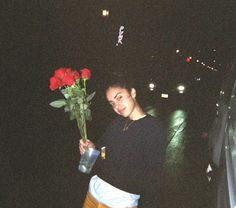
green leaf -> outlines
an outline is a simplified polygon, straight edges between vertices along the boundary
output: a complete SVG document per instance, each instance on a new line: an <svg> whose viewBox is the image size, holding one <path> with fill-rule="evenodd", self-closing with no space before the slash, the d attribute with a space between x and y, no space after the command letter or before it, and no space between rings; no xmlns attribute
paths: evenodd
<svg viewBox="0 0 236 208"><path fill-rule="evenodd" d="M69 118L70 120L74 120L76 118L74 113L70 112L69 113Z"/></svg>
<svg viewBox="0 0 236 208"><path fill-rule="evenodd" d="M86 120L92 121L90 120L92 120L91 111L89 108L87 110L86 108L85 114Z"/></svg>
<svg viewBox="0 0 236 208"><path fill-rule="evenodd" d="M65 112L69 112L70 110L68 105L67 104L64 108L64 110Z"/></svg>
<svg viewBox="0 0 236 208"><path fill-rule="evenodd" d="M50 103L49 105L55 108L60 108L66 105L66 101L63 99L59 99L61 100L57 100Z"/></svg>
<svg viewBox="0 0 236 208"><path fill-rule="evenodd" d="M87 100L88 102L91 101L94 96L95 96L96 92L95 92L91 93L91 94L87 96Z"/></svg>
<svg viewBox="0 0 236 208"><path fill-rule="evenodd" d="M64 94L68 93L67 92L67 90L65 89L61 89L61 93Z"/></svg>
<svg viewBox="0 0 236 208"><path fill-rule="evenodd" d="M84 103L85 104L80 104L79 107L81 110L82 111L87 109L88 107L88 105Z"/></svg>
<svg viewBox="0 0 236 208"><path fill-rule="evenodd" d="M70 101L71 104L76 104L77 102L77 98L72 98Z"/></svg>
<svg viewBox="0 0 236 208"><path fill-rule="evenodd" d="M83 100L80 96L79 98L78 96L77 101L78 104L82 104L83 102Z"/></svg>
<svg viewBox="0 0 236 208"><path fill-rule="evenodd" d="M70 96L70 94L65 93L63 94L66 99L68 99Z"/></svg>
<svg viewBox="0 0 236 208"><path fill-rule="evenodd" d="M78 95L79 93L79 89L78 88L74 88L73 87L72 92L74 95Z"/></svg>
<svg viewBox="0 0 236 208"><path fill-rule="evenodd" d="M77 97L78 95L79 97L83 96L84 92L83 93L82 89L77 88L73 88L72 91L73 96Z"/></svg>
<svg viewBox="0 0 236 208"><path fill-rule="evenodd" d="M74 103L70 101L69 103L68 101L68 106L70 111L72 111L74 109L75 105Z"/></svg>

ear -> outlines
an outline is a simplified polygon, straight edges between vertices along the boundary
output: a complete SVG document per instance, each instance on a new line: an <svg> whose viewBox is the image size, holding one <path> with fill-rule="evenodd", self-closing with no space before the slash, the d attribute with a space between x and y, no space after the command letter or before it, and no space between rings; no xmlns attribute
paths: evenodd
<svg viewBox="0 0 236 208"><path fill-rule="evenodd" d="M132 98L135 98L136 96L136 89L135 88L131 88L131 94Z"/></svg>

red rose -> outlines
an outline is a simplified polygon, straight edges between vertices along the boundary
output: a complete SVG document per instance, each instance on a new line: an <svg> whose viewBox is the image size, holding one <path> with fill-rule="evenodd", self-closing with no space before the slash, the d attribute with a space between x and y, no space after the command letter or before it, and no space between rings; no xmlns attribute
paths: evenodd
<svg viewBox="0 0 236 208"><path fill-rule="evenodd" d="M58 78L54 77L51 77L50 80L50 84L49 88L53 91L60 87L61 87L62 83L61 82Z"/></svg>
<svg viewBox="0 0 236 208"><path fill-rule="evenodd" d="M85 68L81 70L80 69L81 75L81 77L84 79L90 79L91 75L91 73L89 69Z"/></svg>
<svg viewBox="0 0 236 208"><path fill-rule="evenodd" d="M68 74L72 74L71 68L65 68L65 73Z"/></svg>
<svg viewBox="0 0 236 208"><path fill-rule="evenodd" d="M66 69L64 68L60 68L56 70L55 71L54 76L59 79L63 79L64 75L65 75Z"/></svg>
<svg viewBox="0 0 236 208"><path fill-rule="evenodd" d="M73 76L75 80L78 80L80 77L80 75L78 71L74 70L73 72Z"/></svg>
<svg viewBox="0 0 236 208"><path fill-rule="evenodd" d="M74 79L71 73L67 73L69 74L65 74L64 78L62 79L62 83L63 85L72 86L74 83Z"/></svg>

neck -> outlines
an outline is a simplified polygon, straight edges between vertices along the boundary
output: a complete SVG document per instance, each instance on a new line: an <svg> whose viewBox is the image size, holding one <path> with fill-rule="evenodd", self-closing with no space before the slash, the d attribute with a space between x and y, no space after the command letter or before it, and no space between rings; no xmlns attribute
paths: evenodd
<svg viewBox="0 0 236 208"><path fill-rule="evenodd" d="M133 111L128 117L130 120L137 120L141 118L146 115L146 114L138 104L137 103Z"/></svg>

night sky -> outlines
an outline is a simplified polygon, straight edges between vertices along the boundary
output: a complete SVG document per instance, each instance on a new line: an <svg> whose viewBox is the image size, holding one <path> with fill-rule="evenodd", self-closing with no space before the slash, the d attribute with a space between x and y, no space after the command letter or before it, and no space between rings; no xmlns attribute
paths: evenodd
<svg viewBox="0 0 236 208"><path fill-rule="evenodd" d="M94 77L90 84L99 93L105 77L111 72L127 74L137 80L140 85L140 89L144 89L147 82L151 79L159 84L158 89L172 89L177 82L191 82L195 77L202 76L209 80L211 86L218 82L223 75L227 73L227 67L235 57L236 45L236 32L235 28L236 12L236 7L233 1L192 1L183 0L176 2L163 0L159 1L90 1L76 1L72 0L64 1L35 1L3 1L1 7L1 45L0 49L1 57L1 86L4 97L3 113L8 115L7 110L11 108L10 112L14 112L17 106L21 112L34 98L46 102L56 96L48 90L49 79L55 69L63 66L81 69L85 67L90 68ZM124 26L123 45L116 46L120 26ZM108 18L101 15L102 9L107 9L111 12ZM192 62L188 64L184 61L189 55L194 58ZM196 63L196 59L205 62L206 66ZM215 68L219 71L215 72L206 67L208 65ZM180 53L176 55L176 49L180 49Z"/></svg>

